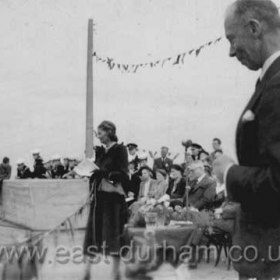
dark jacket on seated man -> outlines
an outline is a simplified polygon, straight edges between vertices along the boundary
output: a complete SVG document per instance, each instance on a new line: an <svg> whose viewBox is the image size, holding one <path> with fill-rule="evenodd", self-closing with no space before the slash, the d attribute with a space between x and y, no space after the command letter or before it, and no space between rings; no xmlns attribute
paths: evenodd
<svg viewBox="0 0 280 280"><path fill-rule="evenodd" d="M215 180L210 177L206 174L205 174L203 178L202 177L200 181L196 180L193 184L189 192L189 205L199 210L200 211L206 209L211 209L215 200L216 192L216 184ZM186 201L185 198L184 201Z"/></svg>
<svg viewBox="0 0 280 280"><path fill-rule="evenodd" d="M17 172L17 178L20 179L25 179L32 178L33 176L33 175L29 168L25 165L24 165L22 169L18 169Z"/></svg>
<svg viewBox="0 0 280 280"><path fill-rule="evenodd" d="M167 193L170 197L170 201L171 200L170 206L174 206L178 205L182 206L183 204L183 198L185 193L186 185L186 180L183 178L181 178L176 184L175 180L171 180L169 183L168 190L167 188L166 195Z"/></svg>

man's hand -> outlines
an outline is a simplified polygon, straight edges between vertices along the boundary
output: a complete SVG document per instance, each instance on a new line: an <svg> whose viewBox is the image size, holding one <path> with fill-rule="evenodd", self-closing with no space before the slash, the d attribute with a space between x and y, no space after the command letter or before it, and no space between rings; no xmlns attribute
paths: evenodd
<svg viewBox="0 0 280 280"><path fill-rule="evenodd" d="M225 155L223 155L213 161L213 171L217 178L218 178L219 182L223 184L224 183L224 179L225 171L233 165L235 164L233 160L229 157Z"/></svg>

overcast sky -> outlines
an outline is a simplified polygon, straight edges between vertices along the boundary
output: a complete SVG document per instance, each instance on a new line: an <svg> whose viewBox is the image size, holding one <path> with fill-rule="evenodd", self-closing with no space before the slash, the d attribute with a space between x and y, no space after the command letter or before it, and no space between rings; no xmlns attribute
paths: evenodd
<svg viewBox="0 0 280 280"><path fill-rule="evenodd" d="M18 157L31 158L30 151L34 148L40 148L45 159L56 153L63 155L83 155L85 139L85 111L87 24L89 18L93 18L96 26L94 42L97 53L105 57L110 56L123 63L131 63L148 62L175 55L223 35L223 22L225 7L231 2L222 0L68 0L0 0L0 99L1 103L0 118L1 140L0 156L9 155L13 163ZM168 145L173 153L182 152L181 140L190 138L211 150L211 138L220 137L223 141L224 150L231 155L235 155L234 138L237 121L242 110L253 91L256 79L259 73L249 71L227 55L230 47L224 38L220 43L203 50L199 57L186 57L185 64L177 67L171 66L155 69L144 69L134 74L127 74L109 70L104 64L98 62L95 66L94 119L95 127L105 118L116 123L120 141L138 143L141 148L156 150L162 145Z"/></svg>

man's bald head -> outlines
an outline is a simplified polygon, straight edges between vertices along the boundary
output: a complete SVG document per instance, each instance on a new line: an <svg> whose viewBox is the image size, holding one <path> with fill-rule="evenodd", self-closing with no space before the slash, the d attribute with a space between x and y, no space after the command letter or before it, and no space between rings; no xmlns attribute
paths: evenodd
<svg viewBox="0 0 280 280"><path fill-rule="evenodd" d="M235 57L245 66L252 70L256 70L260 69L265 61L273 52L279 40L280 18L277 6L270 0L237 0L227 9L225 21L225 28L226 36L230 43L230 56Z"/></svg>
<svg viewBox="0 0 280 280"><path fill-rule="evenodd" d="M269 0L236 0L231 6L229 10L234 14L231 14L237 18L235 19L241 20L256 20L260 22L263 22L267 24L268 28L272 30L276 28L280 28L280 21L279 12L277 7L273 1Z"/></svg>

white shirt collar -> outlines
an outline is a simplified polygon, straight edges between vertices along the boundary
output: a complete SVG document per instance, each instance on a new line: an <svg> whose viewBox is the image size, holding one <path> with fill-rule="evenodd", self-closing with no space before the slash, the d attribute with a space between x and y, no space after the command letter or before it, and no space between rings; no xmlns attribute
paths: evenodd
<svg viewBox="0 0 280 280"><path fill-rule="evenodd" d="M106 147L105 145L105 151L108 152L108 150L112 148L116 143L117 142L113 142L108 146Z"/></svg>
<svg viewBox="0 0 280 280"><path fill-rule="evenodd" d="M199 183L203 180L206 175L207 174L205 174L201 175L197 180L197 183Z"/></svg>
<svg viewBox="0 0 280 280"><path fill-rule="evenodd" d="M280 50L276 52L267 59L264 64L262 68L260 76L260 80L262 80L264 76L270 67L277 58L280 57Z"/></svg>

